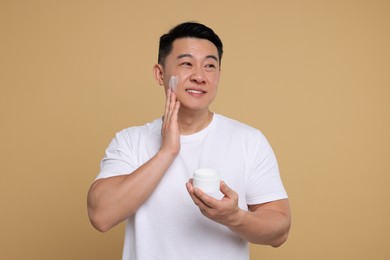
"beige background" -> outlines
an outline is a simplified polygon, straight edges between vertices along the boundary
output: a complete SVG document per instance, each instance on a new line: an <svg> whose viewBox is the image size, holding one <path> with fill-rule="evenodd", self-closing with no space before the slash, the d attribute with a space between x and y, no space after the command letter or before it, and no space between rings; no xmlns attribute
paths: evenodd
<svg viewBox="0 0 390 260"><path fill-rule="evenodd" d="M142 124L162 115L164 101L162 89L153 81L152 68L157 58L158 37L172 26L185 20L198 20L214 28L225 44L219 95L213 106L213 111L235 118L261 129L271 142L278 157L283 179L289 194L293 213L293 224L288 242L278 249L262 246L251 246L252 259L328 260L333 259L390 259L388 234L390 230L389 187L390 175L390 1L192 1L26 1L1 0L0 5L0 123L0 210L0 259L120 259L123 237L123 224L104 234L95 231L89 223L86 210L86 192L99 170L99 162L105 149L115 132L131 125Z"/></svg>

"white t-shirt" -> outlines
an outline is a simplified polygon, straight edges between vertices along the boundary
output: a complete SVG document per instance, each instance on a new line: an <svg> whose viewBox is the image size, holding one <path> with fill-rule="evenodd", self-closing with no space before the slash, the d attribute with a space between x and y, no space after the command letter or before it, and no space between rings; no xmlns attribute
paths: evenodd
<svg viewBox="0 0 390 260"><path fill-rule="evenodd" d="M251 205L287 198L279 173L277 161L271 147L266 139L260 131L256 129L218 114L214 114L213 119L209 126L201 131L192 135L180 136L181 150L155 190L150 197L127 222L123 254L123 260L183 260L208 260L212 259L237 260L249 260L248 243L226 227L203 216L192 200L186 189L185 185L192 176L195 170L201 168L212 168L217 169L228 186L237 192L239 196L239 207L245 210ZM118 175L129 174L153 157L160 148L162 118L142 126L132 127L118 132L107 149L106 154L101 163L101 171L97 178L104 178Z"/></svg>

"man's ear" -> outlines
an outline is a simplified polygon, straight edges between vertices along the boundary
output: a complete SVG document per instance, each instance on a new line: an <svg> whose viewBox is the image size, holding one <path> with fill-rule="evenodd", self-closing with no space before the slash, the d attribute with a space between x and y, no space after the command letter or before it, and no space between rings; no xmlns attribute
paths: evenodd
<svg viewBox="0 0 390 260"><path fill-rule="evenodd" d="M153 71L154 77L157 83L161 86L165 85L164 84L163 72L163 68L161 64L156 64L155 66L154 64Z"/></svg>

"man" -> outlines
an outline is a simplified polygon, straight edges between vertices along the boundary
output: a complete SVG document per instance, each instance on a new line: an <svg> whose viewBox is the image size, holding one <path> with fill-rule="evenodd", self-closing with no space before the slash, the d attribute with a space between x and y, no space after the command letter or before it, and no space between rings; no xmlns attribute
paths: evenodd
<svg viewBox="0 0 390 260"><path fill-rule="evenodd" d="M143 126L131 127L119 132L110 144L102 161L100 173L90 189L88 196L88 210L91 222L99 231L105 232L122 221L127 220L123 259L129 260L184 259L217 259L232 260L249 259L248 242L267 245L280 246L287 238L290 225L290 211L286 193L280 178L276 159L270 146L261 132L251 127L210 111L209 107L216 96L223 48L221 40L211 29L201 24L188 22L178 25L160 38L159 57L158 62L153 69L155 78L159 85L163 86L166 94L166 105L163 117ZM193 187L191 178L194 171L205 167L217 169L221 175L220 191L223 196L220 201ZM177 77L178 82L176 87L170 86L169 82L172 76Z"/></svg>

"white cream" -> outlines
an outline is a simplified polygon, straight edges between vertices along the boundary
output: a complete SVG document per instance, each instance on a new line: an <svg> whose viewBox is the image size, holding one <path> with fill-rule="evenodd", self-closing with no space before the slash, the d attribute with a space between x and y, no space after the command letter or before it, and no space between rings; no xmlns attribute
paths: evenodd
<svg viewBox="0 0 390 260"><path fill-rule="evenodd" d="M178 76L171 76L170 80L169 81L169 88L174 92L176 91L178 80Z"/></svg>

